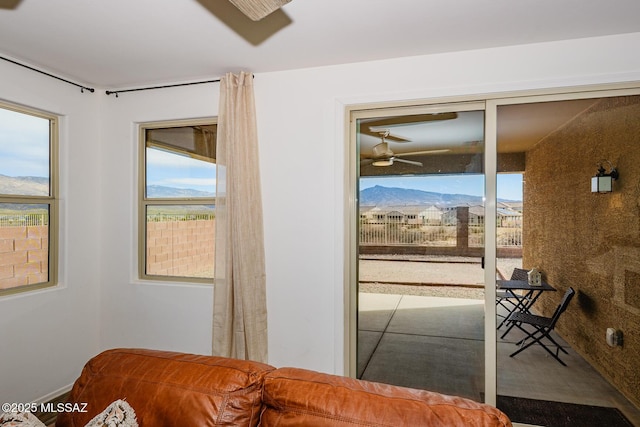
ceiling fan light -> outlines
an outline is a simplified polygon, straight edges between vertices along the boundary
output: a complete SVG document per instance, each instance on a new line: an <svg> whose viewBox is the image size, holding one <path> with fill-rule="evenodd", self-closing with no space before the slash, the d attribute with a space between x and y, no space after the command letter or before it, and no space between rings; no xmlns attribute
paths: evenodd
<svg viewBox="0 0 640 427"><path fill-rule="evenodd" d="M377 160L372 163L373 166L384 167L393 165L393 160L391 159L380 159L382 160Z"/></svg>

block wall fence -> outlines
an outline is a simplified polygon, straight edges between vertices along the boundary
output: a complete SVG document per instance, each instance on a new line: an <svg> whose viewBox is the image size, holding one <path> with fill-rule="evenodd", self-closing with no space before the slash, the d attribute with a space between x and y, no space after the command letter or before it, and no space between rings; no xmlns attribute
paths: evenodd
<svg viewBox="0 0 640 427"><path fill-rule="evenodd" d="M48 226L43 224L38 226L22 226L0 227L0 290L31 284L46 282L48 278Z"/></svg>
<svg viewBox="0 0 640 427"><path fill-rule="evenodd" d="M182 221L149 222L147 230L147 275L194 277L213 277L215 245L215 219L208 220ZM14 226L0 227L0 290L8 289L31 284L46 282L48 278L49 255L48 250L48 225L38 226Z"/></svg>
<svg viewBox="0 0 640 427"><path fill-rule="evenodd" d="M165 276L198 277L213 277L215 241L215 219L207 220L175 221L147 222L147 274Z"/></svg>

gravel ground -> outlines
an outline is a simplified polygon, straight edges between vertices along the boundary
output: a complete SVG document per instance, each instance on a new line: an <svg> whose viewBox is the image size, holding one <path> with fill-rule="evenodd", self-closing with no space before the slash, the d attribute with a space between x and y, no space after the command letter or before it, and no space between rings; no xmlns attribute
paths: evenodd
<svg viewBox="0 0 640 427"><path fill-rule="evenodd" d="M361 283L359 287L359 291L365 293L376 293L387 294L408 295L446 297L472 299L484 299L484 290L457 286L437 286L403 285L384 283Z"/></svg>
<svg viewBox="0 0 640 427"><path fill-rule="evenodd" d="M483 286L484 274L479 258L432 256L372 255L362 256L359 265L360 292L409 295L480 299L484 298ZM509 278L514 267L521 267L521 259L498 259L498 278Z"/></svg>

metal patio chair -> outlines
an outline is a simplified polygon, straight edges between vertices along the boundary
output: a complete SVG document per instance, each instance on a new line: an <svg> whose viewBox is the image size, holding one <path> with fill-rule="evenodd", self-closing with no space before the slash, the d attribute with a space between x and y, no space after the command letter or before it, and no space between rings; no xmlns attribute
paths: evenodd
<svg viewBox="0 0 640 427"><path fill-rule="evenodd" d="M498 326L498 330L504 324L506 323L508 317L515 308L520 305L519 302L525 297L508 290L496 289L496 305L502 307L507 310L507 315L497 314L497 316L503 319ZM528 280L527 270L519 268L514 268L510 280Z"/></svg>
<svg viewBox="0 0 640 427"><path fill-rule="evenodd" d="M570 286L565 293L560 303L551 317L545 317L523 312L514 312L508 317L507 321L511 323L528 335L516 344L522 346L509 357L513 357L528 348L535 344L539 344L560 363L565 366L567 365L559 358L559 350L567 354L569 353L557 343L550 335L562 314L567 308L571 300L575 294L575 290ZM535 329L531 332L524 328L524 324L532 326ZM555 353L547 346L553 344L556 348ZM549 340L552 344L545 344L542 340L545 339Z"/></svg>

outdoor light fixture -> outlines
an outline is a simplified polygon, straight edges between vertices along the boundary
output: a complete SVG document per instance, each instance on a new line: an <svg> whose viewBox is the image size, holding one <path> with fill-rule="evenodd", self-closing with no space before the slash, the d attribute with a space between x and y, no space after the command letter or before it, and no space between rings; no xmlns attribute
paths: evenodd
<svg viewBox="0 0 640 427"><path fill-rule="evenodd" d="M613 181L618 179L619 175L617 169L609 161L605 160L598 164L598 169L597 173L591 180L591 192L596 193L605 193L612 192L613 188ZM604 162L608 163L609 167L609 173L607 173L602 163Z"/></svg>

